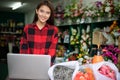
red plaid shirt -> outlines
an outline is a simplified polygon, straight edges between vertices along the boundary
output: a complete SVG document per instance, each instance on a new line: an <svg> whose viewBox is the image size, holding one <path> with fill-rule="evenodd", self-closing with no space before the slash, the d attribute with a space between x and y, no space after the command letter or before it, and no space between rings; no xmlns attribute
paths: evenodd
<svg viewBox="0 0 120 80"><path fill-rule="evenodd" d="M56 46L58 41L58 28L54 26L52 26L48 24L47 24L40 30L34 22L33 24L29 24L25 26L23 33L23 35L20 42L20 53L35 54L50 55L52 59L51 58L51 62L54 62L56 50Z"/></svg>

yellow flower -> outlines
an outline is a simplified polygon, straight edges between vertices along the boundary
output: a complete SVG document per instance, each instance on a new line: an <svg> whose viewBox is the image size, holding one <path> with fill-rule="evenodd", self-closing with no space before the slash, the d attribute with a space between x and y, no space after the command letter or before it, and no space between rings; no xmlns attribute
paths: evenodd
<svg viewBox="0 0 120 80"><path fill-rule="evenodd" d="M82 57L82 54L79 54L77 57L78 59Z"/></svg>

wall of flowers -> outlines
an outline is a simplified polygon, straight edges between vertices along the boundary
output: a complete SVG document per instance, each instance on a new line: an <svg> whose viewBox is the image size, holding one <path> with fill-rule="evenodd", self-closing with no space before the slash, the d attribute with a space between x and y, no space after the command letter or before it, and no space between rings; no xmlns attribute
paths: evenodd
<svg viewBox="0 0 120 80"><path fill-rule="evenodd" d="M64 7L63 5L62 7L63 3L61 3L59 2L55 9L56 15L55 13L56 18L55 22L57 26L58 25L75 24L84 23L96 22L103 21L107 21L114 20L118 19L120 15L119 16L120 8L120 3L116 1L112 0L101 0L87 1L90 2L89 5L84 5L85 1L84 3L84 0L71 0L68 2L67 0L68 4L64 4Z"/></svg>

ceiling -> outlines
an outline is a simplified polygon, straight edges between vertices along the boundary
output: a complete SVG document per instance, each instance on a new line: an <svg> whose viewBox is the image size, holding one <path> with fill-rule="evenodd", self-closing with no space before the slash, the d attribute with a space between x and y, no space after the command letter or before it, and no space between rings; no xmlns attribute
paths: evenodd
<svg viewBox="0 0 120 80"><path fill-rule="evenodd" d="M29 11L34 10L39 2L41 1L39 0L0 0L0 11L4 11L17 12L21 12L25 13ZM21 1L23 4L23 6L15 10L11 10L13 9L10 7L13 3L18 2ZM50 0L53 2L58 1L56 0Z"/></svg>

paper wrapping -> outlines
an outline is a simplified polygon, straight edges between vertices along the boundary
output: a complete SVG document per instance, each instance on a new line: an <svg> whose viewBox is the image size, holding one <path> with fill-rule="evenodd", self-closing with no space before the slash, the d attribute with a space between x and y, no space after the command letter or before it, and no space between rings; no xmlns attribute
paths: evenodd
<svg viewBox="0 0 120 80"><path fill-rule="evenodd" d="M97 45L101 45L106 43L107 39L103 36L102 32L98 31L94 31L93 34L92 43Z"/></svg>

